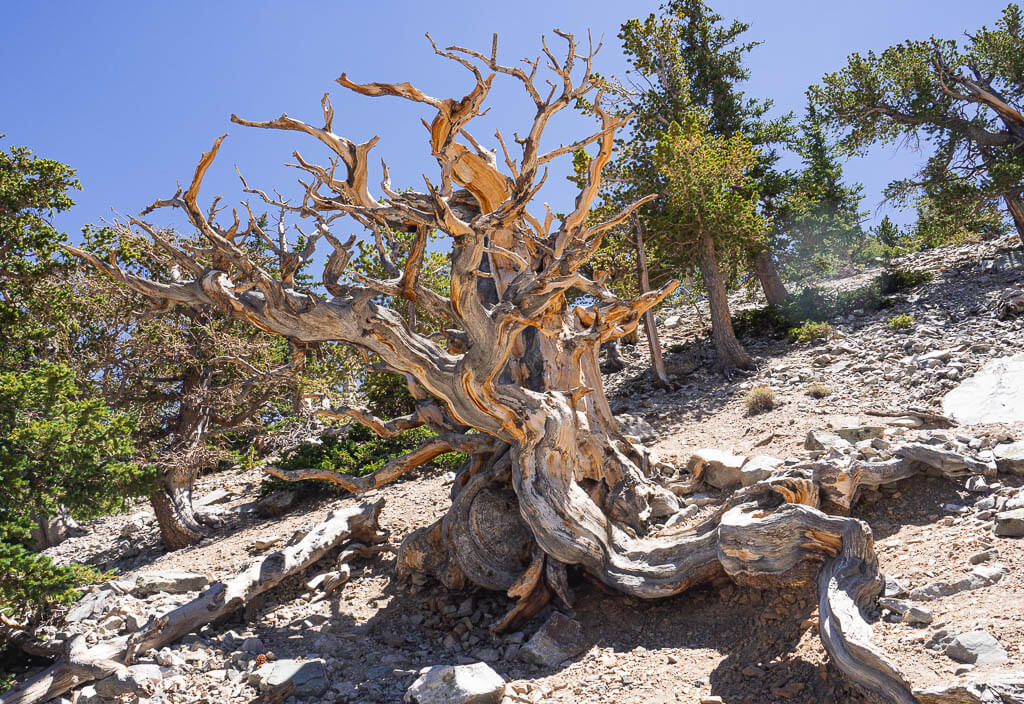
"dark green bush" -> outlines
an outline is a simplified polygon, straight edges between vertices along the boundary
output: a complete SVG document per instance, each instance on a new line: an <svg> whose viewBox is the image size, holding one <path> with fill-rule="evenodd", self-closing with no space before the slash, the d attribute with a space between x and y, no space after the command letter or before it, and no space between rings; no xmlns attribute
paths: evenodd
<svg viewBox="0 0 1024 704"><path fill-rule="evenodd" d="M812 322L808 321L797 327L792 328L789 332L789 337L792 341L802 343L826 341L834 336L835 332L831 325L826 322Z"/></svg>
<svg viewBox="0 0 1024 704"><path fill-rule="evenodd" d="M386 371L379 371L368 374L361 388L366 396L368 410L376 416L387 419L394 418L412 413L415 409L415 401L408 390L405 378L398 374Z"/></svg>
<svg viewBox="0 0 1024 704"><path fill-rule="evenodd" d="M767 336L779 338L791 336L791 331L808 323L819 323L859 310L870 312L885 309L893 304L889 295L931 281L934 275L926 271L893 269L882 273L867 285L858 289L844 291L808 286L796 293L791 293L781 305L744 310L737 313L733 318L733 325L737 335L742 337Z"/></svg>
<svg viewBox="0 0 1024 704"><path fill-rule="evenodd" d="M907 270L891 269L878 276L878 282L881 292L886 295L895 293L906 290L930 281L935 277L933 273L920 270Z"/></svg>
<svg viewBox="0 0 1024 704"><path fill-rule="evenodd" d="M380 468L388 461L416 449L435 434L426 427L410 429L390 438L377 437L369 428L353 422L348 428L347 432L337 437L328 437L318 444L305 444L288 453L275 465L284 470L311 468L331 470L355 476L364 476ZM282 489L298 490L301 494L324 493L341 494L345 491L335 485L320 481L288 482L268 475L261 485L261 493L265 494ZM467 455L457 452L442 454L433 460L433 464L449 469L457 469L465 460Z"/></svg>

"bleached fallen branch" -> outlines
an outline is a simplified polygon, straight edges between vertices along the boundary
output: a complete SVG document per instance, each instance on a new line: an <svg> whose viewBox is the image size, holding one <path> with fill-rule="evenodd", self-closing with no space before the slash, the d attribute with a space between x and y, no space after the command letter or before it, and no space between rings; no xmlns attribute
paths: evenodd
<svg viewBox="0 0 1024 704"><path fill-rule="evenodd" d="M384 538L379 529L378 520L384 501L380 500L375 503L334 511L295 544L257 559L236 576L224 582L216 582L194 599L152 620L136 633L117 637L86 648L83 637L72 638L67 643L63 659L38 675L0 697L0 704L31 704L50 700L80 685L114 676L122 682L126 691L136 691L142 685L134 680L125 662L130 662L135 653L162 647L237 609L255 597L275 587L288 577L304 570L335 548L351 540L363 543L380 543Z"/></svg>

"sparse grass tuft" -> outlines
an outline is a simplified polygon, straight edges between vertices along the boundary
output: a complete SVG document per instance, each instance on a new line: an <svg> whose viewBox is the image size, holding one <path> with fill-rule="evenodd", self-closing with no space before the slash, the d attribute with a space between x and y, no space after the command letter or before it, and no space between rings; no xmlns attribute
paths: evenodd
<svg viewBox="0 0 1024 704"><path fill-rule="evenodd" d="M818 383L813 383L806 388L806 392L811 398L820 399L832 394L832 389L824 384Z"/></svg>
<svg viewBox="0 0 1024 704"><path fill-rule="evenodd" d="M797 327L792 328L789 332L790 339L794 342L804 343L824 341L830 339L834 336L834 330L830 324L826 322L812 322L808 321Z"/></svg>
<svg viewBox="0 0 1024 704"><path fill-rule="evenodd" d="M749 415L755 415L772 410L775 406L775 399L773 389L764 386L760 386L752 389L744 396L744 403Z"/></svg>
<svg viewBox="0 0 1024 704"><path fill-rule="evenodd" d="M894 331L908 330L913 327L915 321L912 315L906 314L897 314L889 319L887 324L890 329Z"/></svg>

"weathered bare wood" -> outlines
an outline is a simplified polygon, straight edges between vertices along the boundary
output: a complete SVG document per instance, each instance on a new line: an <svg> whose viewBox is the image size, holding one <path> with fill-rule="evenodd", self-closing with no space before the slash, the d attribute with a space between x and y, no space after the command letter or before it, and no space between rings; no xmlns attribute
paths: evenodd
<svg viewBox="0 0 1024 704"><path fill-rule="evenodd" d="M660 341L653 313L649 308L643 315L644 329L648 342L652 364L652 374L655 386L664 389L672 389L664 364ZM650 287L646 254L643 235L643 229L639 219L634 215L631 220L634 233L637 256L637 261L639 292L642 294L647 292Z"/></svg>
<svg viewBox="0 0 1024 704"><path fill-rule="evenodd" d="M472 453L452 484L452 506L442 519L409 535L398 552L399 577L432 577L454 590L474 585L506 592L519 600L502 625L518 623L553 597L570 602L564 566L573 564L602 585L642 598L665 597L727 574L742 584L819 583L823 642L839 668L856 682L897 702L912 701L897 671L871 646L860 609L878 594L879 576L869 530L857 520L828 516L817 509L820 495L849 506L859 487L891 483L912 469L909 462L867 463L812 472L797 468L736 492L711 517L692 527L654 529L679 507L673 493L650 479L651 457L621 436L603 391L598 361L600 344L633 333L649 311L673 291L677 283L625 300L585 273L606 229L625 221L637 204L594 226L588 216L623 117L604 112L592 63L595 48L583 52L572 35L555 31L568 48L560 58L542 41L543 57L519 67L499 63L496 37L488 54L455 46L434 51L466 68L473 79L462 98L434 98L407 83L354 83L343 74L338 83L360 95L409 99L429 112L429 149L440 171L421 192L393 189L385 168L381 199L370 193L368 154L377 139L359 145L333 133L333 108L323 99L323 129L287 117L258 122L232 118L239 124L307 133L326 145L340 161L339 172L295 157L310 179L301 205L289 205L242 185L291 216L314 219L320 236L332 247L322 278L330 299L296 288L289 276L275 278L250 258L239 240L240 224L222 227L196 203L204 175L214 161L221 139L201 158L188 190L150 207L180 207L217 253L218 268L182 267L191 278L152 282L73 247L68 250L153 300L207 305L266 330L304 342L340 342L353 346L410 380L418 403L434 399L434 410L388 422L348 409L338 410L388 435L424 421L440 434L420 448L362 479L316 470L268 470L286 479L322 478L358 492L373 489L451 448ZM508 174L468 130L499 74L519 81L536 107L532 122L517 140L517 159L499 137ZM351 268L353 239L343 242L330 233L335 217L349 216L377 239L392 231L418 233L412 256L403 271L383 257L387 280ZM545 180L544 163L586 145L595 150L576 204L559 224L548 207L543 218L526 211ZM723 367L750 367L753 362L733 336L713 247L704 242L701 264L712 301L713 331ZM592 102L601 129L576 144L541 153L541 134L555 113L584 99ZM420 233L442 231L452 240L448 297L424 290L417 279L423 260ZM192 610L223 610L249 591L251 579L209 590L138 647L179 636L183 624L202 620ZM379 303L381 296L409 301L447 321L437 338L418 332L404 304L392 309ZM37 679L46 692L60 689L71 671L57 669ZM104 647L95 657L115 663L125 644ZM551 73L550 93L537 90L543 60ZM569 305L568 292L584 293L586 304ZM310 257L279 244L280 256Z"/></svg>
<svg viewBox="0 0 1024 704"><path fill-rule="evenodd" d="M302 571L348 539L372 542L380 540L378 517L384 501L333 512L295 544L257 559L239 574L225 582L215 582L195 599L172 610L140 629L140 637L132 634L103 641L86 649L82 637L70 640L63 660L19 686L0 696L0 704L32 704L54 698L81 684L111 676L124 680L126 687L133 687L125 662L139 652L161 647L237 609L258 595L276 586L288 576Z"/></svg>
<svg viewBox="0 0 1024 704"><path fill-rule="evenodd" d="M865 414L880 417L906 417L917 418L926 424L930 424L945 428L954 427L958 425L956 421L948 417L938 413L924 409L913 407L908 407L903 409L868 409L864 411Z"/></svg>
<svg viewBox="0 0 1024 704"><path fill-rule="evenodd" d="M826 515L813 507L788 503L769 513L754 502L732 508L722 518L720 526L720 553L723 566L728 574L743 583L765 586L813 581L815 570L807 561L825 562L817 576L819 596L819 631L827 651L838 668L857 684L893 702L912 704L916 702L907 683L895 667L871 642L871 629L861 611L879 595L883 585L869 527L860 520Z"/></svg>

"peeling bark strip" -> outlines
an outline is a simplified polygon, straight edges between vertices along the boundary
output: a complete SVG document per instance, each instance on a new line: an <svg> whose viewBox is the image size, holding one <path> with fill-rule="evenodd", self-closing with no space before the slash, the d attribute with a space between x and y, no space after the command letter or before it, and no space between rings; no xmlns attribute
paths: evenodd
<svg viewBox="0 0 1024 704"><path fill-rule="evenodd" d="M384 501L332 512L296 544L257 559L247 568L226 582L215 582L195 599L164 614L135 633L101 642L87 648L82 635L69 640L62 660L22 685L0 696L0 704L30 704L47 701L90 681L115 677L124 684L126 691L135 691L139 685L134 682L127 667L136 653L161 647L237 609L258 595L276 586L286 578L305 569L323 557L332 549L350 540L366 543L379 543L385 539L377 524Z"/></svg>

